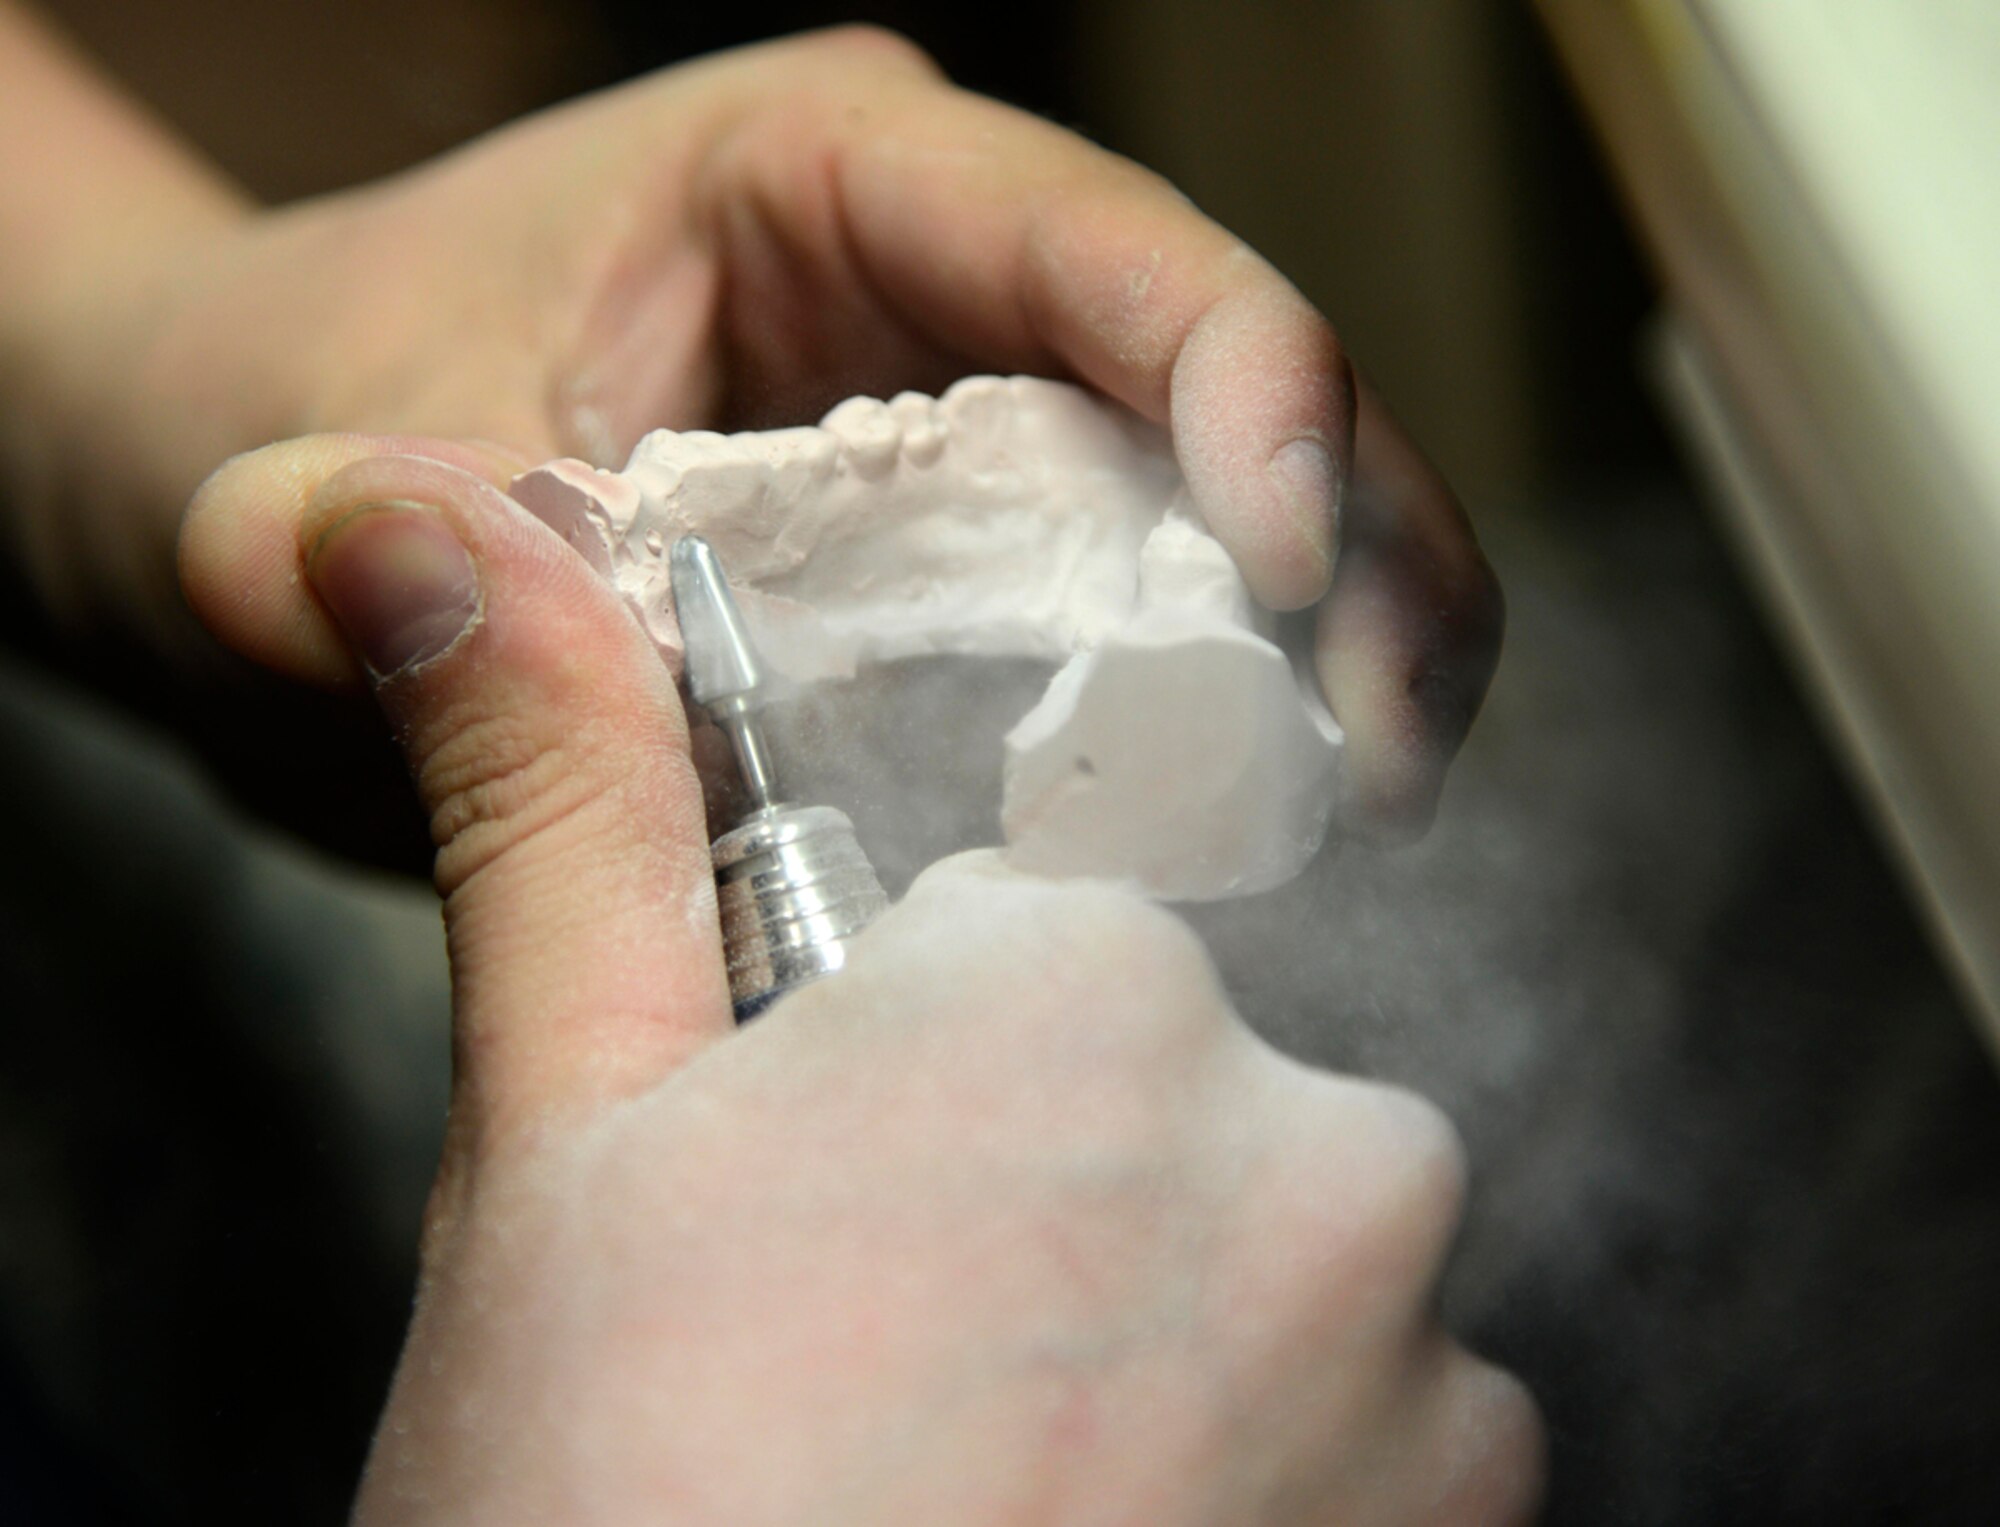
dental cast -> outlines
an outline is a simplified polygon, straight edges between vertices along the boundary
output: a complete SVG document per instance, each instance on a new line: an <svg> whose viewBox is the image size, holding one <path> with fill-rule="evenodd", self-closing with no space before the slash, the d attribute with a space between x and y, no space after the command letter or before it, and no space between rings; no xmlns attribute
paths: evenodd
<svg viewBox="0 0 2000 1527"><path fill-rule="evenodd" d="M1314 685L1273 641L1231 559L1200 521L1162 434L1122 409L1071 385L1029 378L969 377L936 398L848 399L814 427L737 434L655 431L640 440L622 474L557 460L515 479L513 495L580 550L626 597L676 673L682 660L664 552L683 533L706 536L728 572L755 638L775 669L798 683L850 676L858 666L929 653L1043 658L1062 665L1040 700L1007 736L1001 823L1013 858L1034 872L1127 879L1165 900L1207 900L1265 890L1295 876L1319 849L1331 810L1341 734Z"/></svg>

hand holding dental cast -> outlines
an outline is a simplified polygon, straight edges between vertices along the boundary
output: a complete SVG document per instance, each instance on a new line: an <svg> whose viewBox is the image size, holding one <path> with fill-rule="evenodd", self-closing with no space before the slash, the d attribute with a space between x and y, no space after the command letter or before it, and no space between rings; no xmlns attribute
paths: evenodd
<svg viewBox="0 0 2000 1527"><path fill-rule="evenodd" d="M1264 891L1296 875L1319 849L1334 808L1342 740L1313 671L1273 642L1274 623L1195 507L1164 436L1124 410L1073 386L1029 378L963 379L940 398L850 399L817 427L737 434L649 432L618 475L560 461L519 477L510 490L614 582L673 666L694 663L693 638L675 624L687 535L710 537L739 586L745 617L777 669L793 684L848 676L861 666L929 653L1040 658L1059 665L1040 701L1007 733L1000 819L1013 864L1045 873L1123 879L1167 900L1206 900Z"/></svg>
<svg viewBox="0 0 2000 1527"><path fill-rule="evenodd" d="M33 596L72 631L188 650L181 594L217 637L288 680L375 693L429 815L453 969L454 1102L425 1237L419 1303L359 1506L363 1522L994 1523L1092 1515L1155 1522L1518 1520L1536 1488L1533 1412L1516 1387L1448 1342L1433 1317L1432 1284L1458 1208L1455 1148L1436 1114L1399 1093L1308 1073L1262 1048L1233 1017L1201 952L1163 911L1095 884L1028 881L981 860L943 865L850 945L843 970L737 1031L720 946L712 859L682 706L656 646L597 577L497 487L562 455L610 466L656 424L741 431L812 418L836 398L932 388L969 369L1077 378L1165 434L1195 510L1264 609L1319 608L1309 663L1342 732L1341 828L1392 837L1423 825L1493 666L1500 612L1492 579L1450 494L1349 368L1324 318L1275 270L1151 175L1043 122L956 89L900 40L856 30L741 50L570 104L382 183L287 207L260 207L0 0L0 141L41 145L0 169L0 492ZM259 770L321 817L327 800L299 780L256 707Z"/></svg>
<svg viewBox="0 0 2000 1527"><path fill-rule="evenodd" d="M1401 838L1424 826L1492 670L1501 621L1494 581L1450 492L1351 369L1324 317L1282 275L1154 176L1026 114L954 88L907 43L859 29L743 49L577 101L382 183L287 207L257 207L214 168L100 88L7 8L0 8L0 54L30 61L0 96L9 141L50 145L0 174L0 397L11 427L0 447L0 490L31 593L72 632L140 641L212 680L188 607L229 643L288 679L351 688L360 672L304 589L265 577L328 477L359 458L427 455L502 485L534 464L568 456L611 468L651 429L738 431L806 423L843 397L931 393L965 372L1025 373L1081 381L1160 433L1195 512L1266 610L1313 610L1307 665L1344 735L1334 823L1343 835ZM326 754L324 732L283 751L265 723L250 749L265 780L291 780ZM745 587L764 575L713 525L704 527ZM927 444L921 427L903 434L899 474L914 480ZM851 425L856 471L869 470L866 417Z"/></svg>
<svg viewBox="0 0 2000 1527"><path fill-rule="evenodd" d="M1518 1527L1538 1493L1539 1427L1519 1386L1456 1346L1436 1323L1434 1286L1461 1209L1462 1168L1450 1127L1433 1107L1393 1089L1313 1072L1270 1049L1234 1015L1201 943L1171 914L1105 882L1028 877L983 852L942 861L842 950L842 968L736 1028L686 719L659 651L600 576L498 490L442 465L399 478L407 497L381 504L381 462L340 472L304 528L310 583L369 665L440 837L460 1067L427 1235L419 1303L356 1510L358 1523L673 1522L683 1527L1008 1527L1107 1520L1180 1527L1356 1521ZM689 686L756 757L757 655L734 637L718 569L697 542L676 557Z"/></svg>

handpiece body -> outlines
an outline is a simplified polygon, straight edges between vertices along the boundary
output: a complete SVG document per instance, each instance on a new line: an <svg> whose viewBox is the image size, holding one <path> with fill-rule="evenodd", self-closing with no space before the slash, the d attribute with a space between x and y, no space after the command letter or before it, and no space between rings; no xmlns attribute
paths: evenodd
<svg viewBox="0 0 2000 1527"><path fill-rule="evenodd" d="M839 970L845 965L851 940L887 907L887 898L844 813L832 807L775 805L755 812L712 844L720 917L735 1015L739 1023L757 1014L786 992Z"/></svg>

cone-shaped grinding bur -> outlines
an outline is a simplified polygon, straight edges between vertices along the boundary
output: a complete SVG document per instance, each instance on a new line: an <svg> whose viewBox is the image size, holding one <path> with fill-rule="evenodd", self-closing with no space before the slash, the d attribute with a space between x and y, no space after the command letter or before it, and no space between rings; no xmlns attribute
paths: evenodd
<svg viewBox="0 0 2000 1527"><path fill-rule="evenodd" d="M753 715L766 689L766 674L712 547L701 537L689 535L674 543L669 556L671 587L685 651L685 678L689 695L728 734L754 808L763 809L774 804L775 790L767 747Z"/></svg>

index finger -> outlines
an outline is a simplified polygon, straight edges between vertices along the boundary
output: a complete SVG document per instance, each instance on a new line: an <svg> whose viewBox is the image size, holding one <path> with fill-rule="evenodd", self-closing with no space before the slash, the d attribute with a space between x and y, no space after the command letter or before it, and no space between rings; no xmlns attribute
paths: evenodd
<svg viewBox="0 0 2000 1527"><path fill-rule="evenodd" d="M955 89L925 70L889 69L801 90L729 140L719 194L748 199L790 248L826 249L832 221L860 280L926 339L981 364L1076 377L1169 429L1191 492L1262 603L1279 610L1312 604L1328 588L1337 518L1353 453L1354 391L1347 363L1329 324L1274 268L1154 174L1031 115ZM801 195L801 161L826 179Z"/></svg>
<svg viewBox="0 0 2000 1527"><path fill-rule="evenodd" d="M1310 605L1335 588L1319 622L1316 659L1323 690L1352 743L1342 814L1348 831L1393 839L1421 829L1492 675L1502 627L1498 590L1462 509L1386 411L1357 382L1329 323L1290 282L1158 176L1027 113L954 89L906 47L851 49L840 69L826 66L729 137L712 190L745 199L778 247L828 263L922 341L977 364L1079 378L1168 429L1195 501L1263 604L1276 610Z"/></svg>

